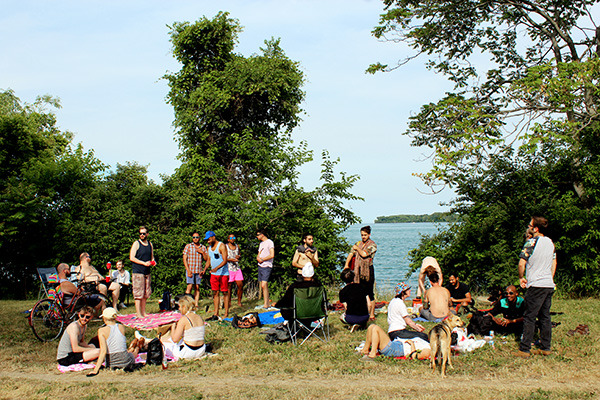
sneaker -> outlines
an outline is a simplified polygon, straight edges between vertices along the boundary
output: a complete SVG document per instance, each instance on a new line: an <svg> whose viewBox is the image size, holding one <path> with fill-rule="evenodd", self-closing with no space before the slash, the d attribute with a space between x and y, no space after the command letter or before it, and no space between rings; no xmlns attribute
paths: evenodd
<svg viewBox="0 0 600 400"><path fill-rule="evenodd" d="M213 315L205 320L210 321L219 321L220 319L220 317L216 315Z"/></svg>
<svg viewBox="0 0 600 400"><path fill-rule="evenodd" d="M121 304L120 302L118 306L120 309L124 309L127 308L127 304L126 306L122 301Z"/></svg>

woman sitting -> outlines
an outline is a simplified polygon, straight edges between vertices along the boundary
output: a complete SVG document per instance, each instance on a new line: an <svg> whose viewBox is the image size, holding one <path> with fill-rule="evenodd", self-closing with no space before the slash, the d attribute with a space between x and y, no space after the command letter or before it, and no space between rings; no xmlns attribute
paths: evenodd
<svg viewBox="0 0 600 400"><path fill-rule="evenodd" d="M135 359L140 349L144 344L144 339L134 339L128 351L125 333L125 329L124 325L116 323L117 309L110 307L103 310L102 317L106 326L102 327L98 330L98 338L100 346L100 354L93 372L87 375L91 376L97 375L102 364L106 358L106 366L115 369L120 368L125 369L133 367L135 363Z"/></svg>
<svg viewBox="0 0 600 400"><path fill-rule="evenodd" d="M396 297L389 302L387 318L388 320L388 333L391 340L394 340L398 338L409 339L416 337L420 338L428 342L429 340L428 335L424 333L425 328L421 325L414 322L409 315L404 300L410 296L411 288L403 282L401 282L395 287ZM408 330L407 325L415 330L414 331Z"/></svg>
<svg viewBox="0 0 600 400"><path fill-rule="evenodd" d="M430 355L430 349L427 345L419 346L419 348L415 345L415 341L424 342L419 339L411 340L391 340L384 330L378 326L372 323L367 330L366 342L361 352L363 361L374 361L378 352L382 355L388 357L400 357L405 356L412 359L416 358L421 359L427 359Z"/></svg>
<svg viewBox="0 0 600 400"><path fill-rule="evenodd" d="M206 348L204 340L205 332L205 324L203 319L194 312L195 308L194 299L190 296L184 296L178 301L180 311L182 316L177 323L172 324L168 333L160 338L165 347L165 354L170 357L181 359L192 359L201 357L206 353Z"/></svg>
<svg viewBox="0 0 600 400"><path fill-rule="evenodd" d="M349 269L344 269L341 274L341 280L346 283L346 286L340 291L339 296L340 303L344 305L345 312L339 317L343 323L351 326L351 330L353 331L357 328L365 329L369 318L369 310L371 306L371 302L367 292L363 285L354 282L355 275L353 271Z"/></svg>

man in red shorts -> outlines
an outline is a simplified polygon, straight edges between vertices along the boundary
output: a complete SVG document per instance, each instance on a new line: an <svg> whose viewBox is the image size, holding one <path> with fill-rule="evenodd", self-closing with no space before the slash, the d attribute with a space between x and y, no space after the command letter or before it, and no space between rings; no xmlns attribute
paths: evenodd
<svg viewBox="0 0 600 400"><path fill-rule="evenodd" d="M219 320L220 292L223 292L225 313L224 317L227 319L230 305L229 271L227 263L227 253L226 246L221 242L217 241L214 231L207 231L204 239L207 240L209 257L208 264L211 269L211 275L210 282L213 295L214 311L213 316L206 320Z"/></svg>

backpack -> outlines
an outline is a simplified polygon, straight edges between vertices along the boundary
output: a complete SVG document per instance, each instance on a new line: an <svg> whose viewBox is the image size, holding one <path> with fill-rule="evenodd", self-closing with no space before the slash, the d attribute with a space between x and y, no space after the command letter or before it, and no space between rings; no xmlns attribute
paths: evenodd
<svg viewBox="0 0 600 400"><path fill-rule="evenodd" d="M476 311L473 315L467 329L468 334L472 334L484 336L489 334L489 333L493 328L493 321L491 316L483 314L485 312Z"/></svg>
<svg viewBox="0 0 600 400"><path fill-rule="evenodd" d="M163 346L161 342L158 338L154 338L148 343L147 350L147 364L154 365L161 365L163 361L164 355L164 351Z"/></svg>
<svg viewBox="0 0 600 400"><path fill-rule="evenodd" d="M237 314L233 316L232 321L231 325L235 328L242 329L247 329L255 327L261 327L262 325L259 316L257 312L250 312L243 316L244 317L239 317ZM251 316L253 316L256 322L255 323L250 325L251 326L240 326L240 324L239 323L245 320Z"/></svg>
<svg viewBox="0 0 600 400"><path fill-rule="evenodd" d="M171 295L169 291L164 291L163 293L163 297L159 304L160 311L168 311L172 310L171 299Z"/></svg>

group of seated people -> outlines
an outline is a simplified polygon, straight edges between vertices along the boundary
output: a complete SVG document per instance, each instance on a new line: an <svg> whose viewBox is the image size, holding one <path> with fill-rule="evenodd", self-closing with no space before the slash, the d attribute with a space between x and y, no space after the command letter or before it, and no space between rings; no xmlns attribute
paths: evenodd
<svg viewBox="0 0 600 400"><path fill-rule="evenodd" d="M117 261L116 270L112 272L109 280L99 273L97 269L90 264L91 259L88 253L85 252L80 255L80 264L76 266L70 267L66 264L62 263L57 267L57 271L63 298L64 304L68 306L71 300L75 295L77 291L77 284L82 283L93 284L94 290L103 296L91 295L85 297L86 304L94 308L97 316L107 306L102 296L108 299L109 292L111 293L112 307L116 309L122 308L126 308L124 301L127 294L131 289L131 281L129 272L124 269L124 265L122 260Z"/></svg>
<svg viewBox="0 0 600 400"><path fill-rule="evenodd" d="M97 361L94 371L90 375L96 375L105 360L108 367L128 369L135 361L135 357L145 344L144 337L138 336L127 349L124 326L116 322L117 310L112 307L103 309L102 316L105 325L98 330L97 345L85 343L84 339L88 323L100 306L91 299L78 313L77 319L68 326L59 343L57 354L58 363L65 366L81 362ZM425 359L430 356L429 338L423 326L413 321L404 302L411 295L411 287L401 281L395 288L395 297L389 302L387 315L388 327L387 332L375 324L368 326L364 347L361 351L364 360L373 360L378 352L385 356ZM196 314L194 300L189 296L183 296L178 300L179 309L182 316L177 322L160 328L158 332L168 357L190 359L202 357L206 353L204 320ZM469 307L474 303L467 285L460 283L457 274L450 274L450 287L441 287L441 275L429 256L423 263L430 263L423 268L432 286L425 292L424 303L420 316L430 321L446 317L461 307ZM346 284L339 294L339 298L345 310L339 319L352 330L367 328L371 300L363 285L354 282L354 271L344 268L340 277ZM524 302L514 285L510 285L500 300L484 315L492 321L492 330L502 334L520 335L522 331ZM294 289L323 286L314 275L314 267L308 262L302 269L302 281L293 282L283 296L275 305L281 312L283 318L290 321L293 317L292 312ZM78 289L68 279L70 271L68 265L60 264L57 269L64 300L68 303ZM84 279L94 276L89 264L89 255L85 253L79 272ZM123 264L119 261L115 273L123 275ZM113 299L113 304L118 304L118 294ZM119 283L115 278L111 285Z"/></svg>
<svg viewBox="0 0 600 400"><path fill-rule="evenodd" d="M97 375L104 361L107 368L132 370L137 355L147 343L145 338L138 333L128 348L125 333L125 327L117 322L117 310L111 307L105 308L101 315L105 325L98 329L98 336L86 343L85 338L88 323L93 318L94 309L88 306L84 306L79 310L76 320L69 324L60 340L57 351L57 361L59 365L66 366L81 363L86 363L96 360L95 368L88 376ZM191 359L202 357L206 351L206 346L204 341L205 331L205 324L203 319L195 313L194 299L189 296L184 296L178 301L181 317L177 322L160 327L157 331L164 346L166 358Z"/></svg>

